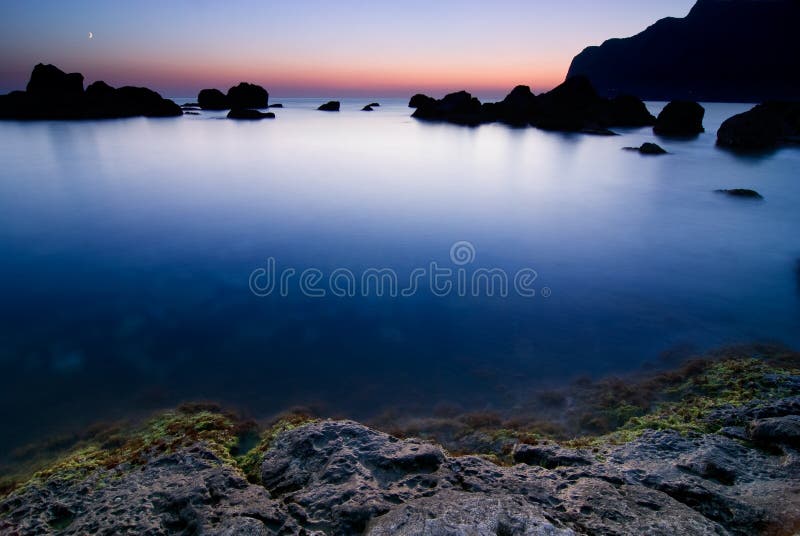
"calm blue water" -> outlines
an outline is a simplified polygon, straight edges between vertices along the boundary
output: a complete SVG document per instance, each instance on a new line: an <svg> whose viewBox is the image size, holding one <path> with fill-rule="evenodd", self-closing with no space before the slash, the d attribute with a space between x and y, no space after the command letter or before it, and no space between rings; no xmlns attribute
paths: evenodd
<svg viewBox="0 0 800 536"><path fill-rule="evenodd" d="M703 349L730 342L764 340L800 344L800 299L796 264L800 254L800 150L784 150L758 158L741 158L714 148L714 134L722 120L749 105L707 105L706 134L692 141L657 140L673 154L653 159L620 149L654 139L650 129L631 130L618 137L568 135L490 125L475 129L418 123L402 101L385 101L373 114L358 111L367 101L344 101L342 113L316 112L320 100L272 99L285 103L276 120L248 123L214 119L221 114L179 118L73 122L0 122L0 405L5 415L0 432L0 453L24 440L191 399L214 399L264 416L298 404L329 413L365 418L390 408L423 412L442 402L473 408L514 408L532 385L633 369L675 347ZM512 275L523 267L536 270L536 297L436 296L426 288L409 297L306 297L294 283L285 296L256 297L249 289L250 274L274 257L277 270L316 268L328 276L336 267L359 273L370 267L394 269L404 284L415 267L452 267L450 248L457 241L470 241L476 256L464 269L499 268ZM732 199L712 190L754 187L766 197L762 202Z"/></svg>

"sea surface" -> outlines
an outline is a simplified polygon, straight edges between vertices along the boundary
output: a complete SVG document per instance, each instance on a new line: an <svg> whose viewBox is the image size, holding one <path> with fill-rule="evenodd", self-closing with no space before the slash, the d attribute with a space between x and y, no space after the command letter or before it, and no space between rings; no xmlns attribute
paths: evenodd
<svg viewBox="0 0 800 536"><path fill-rule="evenodd" d="M518 408L532 386L638 369L667 355L692 353L735 342L771 341L800 347L800 149L787 149L747 158L715 148L715 132L723 120L751 105L706 104L705 133L692 140L655 139L650 129L618 129L616 137L553 133L494 124L471 128L414 121L404 100L384 99L372 114L359 111L370 99L344 100L339 114L315 111L325 99L272 99L285 105L274 120L235 122L216 112L178 118L56 122L0 121L0 457L27 441L69 433L98 420L112 421L189 400L216 400L261 418L300 405L324 414L366 419L387 411L425 414L444 404L469 410ZM671 154L650 158L621 149L654 140ZM733 198L714 191L721 188L756 188L763 201ZM656 114L664 103L648 103Z"/></svg>

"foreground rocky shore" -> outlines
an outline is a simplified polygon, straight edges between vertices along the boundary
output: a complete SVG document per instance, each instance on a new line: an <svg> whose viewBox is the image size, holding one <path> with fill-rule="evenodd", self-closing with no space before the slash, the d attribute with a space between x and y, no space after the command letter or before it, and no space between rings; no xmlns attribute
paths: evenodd
<svg viewBox="0 0 800 536"><path fill-rule="evenodd" d="M140 427L97 427L30 477L8 485L0 503L0 534L373 534L567 535L578 534L792 534L800 527L800 360L796 353L775 349L730 350L665 372L585 384L572 402L582 406L577 425L605 428L611 432L553 440L567 429L569 419L553 428L473 415L452 417L448 428L439 418L416 430L398 423L394 434L427 436L402 439L351 421L322 420L299 414L286 415L264 428L207 405L186 406L156 416ZM562 408L562 416L574 415L575 408Z"/></svg>

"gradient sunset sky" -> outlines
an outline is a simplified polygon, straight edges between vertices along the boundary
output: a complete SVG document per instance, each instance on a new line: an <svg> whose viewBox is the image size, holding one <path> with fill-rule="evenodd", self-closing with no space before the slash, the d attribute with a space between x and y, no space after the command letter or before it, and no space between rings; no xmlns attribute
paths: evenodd
<svg viewBox="0 0 800 536"><path fill-rule="evenodd" d="M40 62L52 63L69 72L83 72L87 83L101 79L113 85L145 85L173 97L191 97L204 87L227 88L243 79L263 85L275 96L405 96L418 91L437 94L464 88L479 95L503 94L516 84L525 83L540 91L562 82L572 57L588 45L599 44L607 38L633 35L664 16L684 17L696 0L575 0L419 1L390 2L298 0L290 2L185 0L128 2L48 0L4 1L0 5L0 93L24 88L33 65Z"/></svg>

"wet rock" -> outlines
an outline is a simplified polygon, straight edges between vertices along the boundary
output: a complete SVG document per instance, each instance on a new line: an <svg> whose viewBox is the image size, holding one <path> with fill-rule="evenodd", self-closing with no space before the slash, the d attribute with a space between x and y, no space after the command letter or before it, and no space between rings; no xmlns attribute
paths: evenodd
<svg viewBox="0 0 800 536"><path fill-rule="evenodd" d="M316 108L321 111L329 111L336 112L340 111L340 101L330 101Z"/></svg>
<svg viewBox="0 0 800 536"><path fill-rule="evenodd" d="M202 89L198 95L198 103L201 108L207 110L221 110L230 109L230 104L226 95L217 89Z"/></svg>
<svg viewBox="0 0 800 536"><path fill-rule="evenodd" d="M275 114L271 112L262 112L258 110L246 109L239 109L237 108L232 110L227 114L227 118L231 119L248 120L256 120L270 118L270 119L275 118Z"/></svg>
<svg viewBox="0 0 800 536"><path fill-rule="evenodd" d="M688 101L673 101L668 103L658 116L653 130L657 134L663 136L670 136L683 137L694 136L705 131L702 123L705 111L703 107L696 102Z"/></svg>
<svg viewBox="0 0 800 536"><path fill-rule="evenodd" d="M757 151L775 148L783 144L792 143L794 137L800 135L800 103L780 102L769 102L759 105L746 112L734 116L726 120L721 126L717 133L717 145L738 151Z"/></svg>
<svg viewBox="0 0 800 536"><path fill-rule="evenodd" d="M750 189L719 189L714 192L725 194L734 197L746 198L755 199L763 199L762 195L755 191Z"/></svg>
<svg viewBox="0 0 800 536"><path fill-rule="evenodd" d="M367 536L415 536L423 534L430 536L448 536L459 535L482 536L513 535L528 536L570 536L575 534L572 530L555 526L545 517L542 508L529 503L521 497L509 496L494 496L486 494L457 492L445 492L432 497L417 499L395 509L383 516L377 518L371 523L366 532Z"/></svg>
<svg viewBox="0 0 800 536"><path fill-rule="evenodd" d="M437 479L434 475L444 462L445 457L441 449L432 445L415 441L401 441L352 422L327 422L291 431L281 436L264 458L261 475L263 484L276 498L296 504L314 519L319 528L336 533L353 533L363 531L369 520L390 510L397 504L432 492L437 486Z"/></svg>
<svg viewBox="0 0 800 536"><path fill-rule="evenodd" d="M248 109L267 108L269 95L267 91L261 86L245 82L242 82L237 85L232 87L228 90L227 97L228 103L232 109Z"/></svg>
<svg viewBox="0 0 800 536"><path fill-rule="evenodd" d="M629 147L623 148L626 150L639 152L640 154L647 155L659 155L668 154L666 150L654 143L647 142L638 147Z"/></svg>
<svg viewBox="0 0 800 536"><path fill-rule="evenodd" d="M138 471L99 471L85 481L51 480L45 485L31 486L0 503L0 511L8 513L9 517L0 520L0 533L5 534L142 534L159 535L180 534L274 534L278 531L296 532L298 528L283 506L272 499L264 488L250 484L238 472L200 445L172 454L154 457ZM52 528L55 521L59 522L57 531Z"/></svg>
<svg viewBox="0 0 800 536"><path fill-rule="evenodd" d="M786 415L788 416L776 417L756 420L749 426L749 436L754 441L770 444L780 444L800 447L800 415Z"/></svg>
<svg viewBox="0 0 800 536"><path fill-rule="evenodd" d="M588 453L580 451L562 448L554 445L539 445L517 444L513 450L512 455L514 462L540 466L545 468L552 469L563 466L581 466L590 465L594 462L592 458Z"/></svg>

